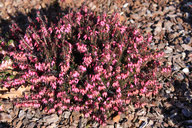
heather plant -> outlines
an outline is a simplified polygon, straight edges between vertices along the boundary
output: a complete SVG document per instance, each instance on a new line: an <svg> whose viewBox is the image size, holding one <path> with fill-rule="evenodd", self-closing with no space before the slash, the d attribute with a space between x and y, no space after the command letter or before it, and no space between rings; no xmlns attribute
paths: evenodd
<svg viewBox="0 0 192 128"><path fill-rule="evenodd" d="M7 55L13 60L12 68L19 73L14 77L3 81L4 87L11 88L17 88L22 85L31 86L31 90L30 94L25 94L24 101L15 103L19 107L28 107L41 108L49 113L57 112L60 114L66 110L72 110L82 112L86 117L90 117L101 124L105 123L106 119L114 112L122 112L126 111L129 104L133 104L137 108L147 105L147 102L143 102L141 99L156 95L162 86L159 83L157 77L157 73L162 73L170 70L162 67L161 64L157 59L163 56L162 52L155 51L149 48L152 38L151 36L143 37L138 30L120 23L119 18L119 14L114 14L108 17L105 13L100 15L91 11L85 7L83 7L78 11L76 10L69 13L58 19L58 22L49 24L47 18L41 16L38 11L36 21L29 20L30 24L24 34L16 24L13 24L11 28L14 44L12 48L7 51Z"/></svg>
<svg viewBox="0 0 192 128"><path fill-rule="evenodd" d="M5 80L9 77L9 78L13 78L14 77L11 65L12 65L12 62L9 56L6 55L6 51L3 49L9 49L11 48L13 44L13 40L8 41L8 43L3 43L5 42L0 40L0 43L2 47L0 47L0 82L4 81Z"/></svg>

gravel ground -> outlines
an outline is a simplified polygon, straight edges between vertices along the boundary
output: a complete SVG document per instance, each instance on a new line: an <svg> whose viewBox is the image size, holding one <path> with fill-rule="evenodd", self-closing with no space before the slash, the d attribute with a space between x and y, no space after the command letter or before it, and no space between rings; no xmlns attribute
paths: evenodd
<svg viewBox="0 0 192 128"><path fill-rule="evenodd" d="M107 12L109 16L114 12L119 12L121 16L120 20L126 24L133 24L144 33L151 33L154 37L150 48L162 50L167 54L162 60L165 65L171 65L173 74L158 78L165 85L157 97L150 97L151 105L141 109L136 109L131 105L129 105L130 109L125 113L120 115L120 120L118 117L108 120L106 128L127 128L131 127L148 128L181 127L192 128L192 90L192 37L191 33L192 13L192 2L185 0L109 0L66 0L57 4L53 4L54 0L0 0L0 33L4 36L13 20L21 26L24 30L27 23L27 16L34 18L36 10L40 9L51 18L57 15L57 12L63 9L67 10L75 7L79 7L83 4L95 11L102 12ZM62 115L58 116L57 114L47 115L38 109L19 109L12 105L9 99L1 99L0 101L3 105L3 110L0 114L0 128L12 127L23 128L31 128L35 127L40 128L64 128L71 127L69 128L77 127L81 128L86 127L100 127L97 123L93 122L88 118L84 118L81 114L75 112L65 111Z"/></svg>

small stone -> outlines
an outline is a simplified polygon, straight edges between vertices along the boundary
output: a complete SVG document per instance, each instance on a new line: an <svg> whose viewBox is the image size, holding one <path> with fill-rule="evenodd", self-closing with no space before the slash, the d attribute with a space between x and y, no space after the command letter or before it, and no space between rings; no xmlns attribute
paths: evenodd
<svg viewBox="0 0 192 128"><path fill-rule="evenodd" d="M172 53L173 51L174 50L170 47L166 47L166 50L163 52L168 53Z"/></svg>
<svg viewBox="0 0 192 128"><path fill-rule="evenodd" d="M186 44L184 44L180 45L184 48L184 50L192 51L192 47Z"/></svg>
<svg viewBox="0 0 192 128"><path fill-rule="evenodd" d="M131 15L131 18L135 20L136 20L136 21L141 19L140 15L136 13L135 13Z"/></svg>
<svg viewBox="0 0 192 128"><path fill-rule="evenodd" d="M41 6L42 8L46 8L46 4L44 3L42 3Z"/></svg>
<svg viewBox="0 0 192 128"><path fill-rule="evenodd" d="M180 81L182 81L184 79L184 75L182 73L179 73L175 74L176 79Z"/></svg>
<svg viewBox="0 0 192 128"><path fill-rule="evenodd" d="M142 116L140 115L145 115L146 113L146 111L142 109L143 110L138 111L137 114L137 115Z"/></svg>
<svg viewBox="0 0 192 128"><path fill-rule="evenodd" d="M53 123L46 128L57 128L57 125L54 123Z"/></svg>
<svg viewBox="0 0 192 128"><path fill-rule="evenodd" d="M192 116L192 112L191 112L187 109L183 108L185 109L182 109L182 112L185 117L191 117Z"/></svg>
<svg viewBox="0 0 192 128"><path fill-rule="evenodd" d="M16 126L17 122L18 122L19 118L15 118L17 119L13 120L13 126Z"/></svg>
<svg viewBox="0 0 192 128"><path fill-rule="evenodd" d="M20 110L19 114L19 118L23 118L25 115L26 114L24 110Z"/></svg>
<svg viewBox="0 0 192 128"><path fill-rule="evenodd" d="M164 49L165 45L165 43L160 43L158 46L158 48L159 50Z"/></svg>
<svg viewBox="0 0 192 128"><path fill-rule="evenodd" d="M22 124L22 121L21 120L17 123L16 128L21 128Z"/></svg>
<svg viewBox="0 0 192 128"><path fill-rule="evenodd" d="M184 52L182 52L182 60L184 60L186 56L186 53Z"/></svg>
<svg viewBox="0 0 192 128"><path fill-rule="evenodd" d="M172 120L168 120L168 124L172 127L174 126L174 124Z"/></svg>
<svg viewBox="0 0 192 128"><path fill-rule="evenodd" d="M30 128L34 128L36 124L35 122L32 122L26 127Z"/></svg>
<svg viewBox="0 0 192 128"><path fill-rule="evenodd" d="M117 123L116 126L116 128L123 128L122 125L121 127L119 123Z"/></svg>
<svg viewBox="0 0 192 128"><path fill-rule="evenodd" d="M96 5L93 5L91 9L91 10L95 10L97 8Z"/></svg>
<svg viewBox="0 0 192 128"><path fill-rule="evenodd" d="M125 3L123 6L123 8L126 8L129 4L130 3Z"/></svg>
<svg viewBox="0 0 192 128"><path fill-rule="evenodd" d="M64 2L67 4L71 3L73 1L71 0L65 0Z"/></svg>
<svg viewBox="0 0 192 128"><path fill-rule="evenodd" d="M186 44L190 43L191 39L192 38L188 37L184 39L184 43Z"/></svg>
<svg viewBox="0 0 192 128"><path fill-rule="evenodd" d="M4 6L4 5L1 1L0 3L0 8L3 8Z"/></svg>
<svg viewBox="0 0 192 128"><path fill-rule="evenodd" d="M184 12L184 17L187 19L189 19L190 15L190 13L186 12L185 14Z"/></svg>
<svg viewBox="0 0 192 128"><path fill-rule="evenodd" d="M64 114L64 118L68 119L71 114L71 112L69 111L65 111Z"/></svg>
<svg viewBox="0 0 192 128"><path fill-rule="evenodd" d="M12 120L12 119L11 115L3 112L4 113L0 113L0 121L3 122L11 122Z"/></svg>
<svg viewBox="0 0 192 128"><path fill-rule="evenodd" d="M23 121L22 119L23 125L25 125L29 123L29 121L26 117Z"/></svg>
<svg viewBox="0 0 192 128"><path fill-rule="evenodd" d="M172 28L173 23L169 21L165 21L163 24L165 29L169 31L170 33L172 31L171 26Z"/></svg>
<svg viewBox="0 0 192 128"><path fill-rule="evenodd" d="M56 123L59 119L59 117L55 114L53 114L49 116L45 116L43 119L43 121L47 123L47 124Z"/></svg>
<svg viewBox="0 0 192 128"><path fill-rule="evenodd" d="M176 21L179 23L183 23L183 21L181 17L176 17Z"/></svg>
<svg viewBox="0 0 192 128"><path fill-rule="evenodd" d="M151 119L148 123L148 126L152 126L154 123Z"/></svg>
<svg viewBox="0 0 192 128"><path fill-rule="evenodd" d="M32 118L32 121L36 121L40 119L38 118Z"/></svg>
<svg viewBox="0 0 192 128"><path fill-rule="evenodd" d="M11 14L13 10L13 7L10 5L8 5L6 9L7 9L7 13Z"/></svg>
<svg viewBox="0 0 192 128"><path fill-rule="evenodd" d="M184 121L184 122L188 124L192 124L192 120L188 120Z"/></svg>
<svg viewBox="0 0 192 128"><path fill-rule="evenodd" d="M128 114L127 118L129 122L130 121L131 122L134 118L135 117L134 114Z"/></svg>
<svg viewBox="0 0 192 128"><path fill-rule="evenodd" d="M108 125L107 124L107 128L114 128L114 125L112 124Z"/></svg>
<svg viewBox="0 0 192 128"><path fill-rule="evenodd" d="M179 71L181 68L178 64L174 63L173 68L174 71Z"/></svg>
<svg viewBox="0 0 192 128"><path fill-rule="evenodd" d="M26 116L29 120L30 119L34 116L32 112L28 111Z"/></svg>
<svg viewBox="0 0 192 128"><path fill-rule="evenodd" d="M189 73L189 68L187 67L182 70L185 74L187 74Z"/></svg>
<svg viewBox="0 0 192 128"><path fill-rule="evenodd" d="M31 0L30 3L31 7L32 6L36 5L36 0Z"/></svg>
<svg viewBox="0 0 192 128"><path fill-rule="evenodd" d="M99 124L98 122L94 122L92 125L92 127L96 128L100 125Z"/></svg>
<svg viewBox="0 0 192 128"><path fill-rule="evenodd" d="M13 3L12 2L11 0L10 0L6 0L4 3L5 7Z"/></svg>
<svg viewBox="0 0 192 128"><path fill-rule="evenodd" d="M150 10L147 10L146 13L148 17L152 17L153 16Z"/></svg>
<svg viewBox="0 0 192 128"><path fill-rule="evenodd" d="M139 127L140 128L145 128L147 124L147 122L143 121Z"/></svg>
<svg viewBox="0 0 192 128"><path fill-rule="evenodd" d="M170 94L170 90L168 90L164 91L168 94Z"/></svg>
<svg viewBox="0 0 192 128"><path fill-rule="evenodd" d="M2 110L9 113L11 112L13 108L13 104L11 103L4 103L0 106L2 106Z"/></svg>
<svg viewBox="0 0 192 128"><path fill-rule="evenodd" d="M174 40L177 35L176 34L178 33L168 33L168 40L170 41Z"/></svg>
<svg viewBox="0 0 192 128"><path fill-rule="evenodd" d="M161 22L157 22L159 23L154 26L156 27L154 31L154 35L156 35L162 31L162 23Z"/></svg>

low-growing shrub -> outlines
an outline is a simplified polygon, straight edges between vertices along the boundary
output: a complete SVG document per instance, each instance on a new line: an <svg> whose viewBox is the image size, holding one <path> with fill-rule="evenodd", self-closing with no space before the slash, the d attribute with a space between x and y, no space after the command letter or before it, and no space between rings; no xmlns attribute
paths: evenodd
<svg viewBox="0 0 192 128"><path fill-rule="evenodd" d="M60 18L57 23L48 24L46 17L42 17L39 12L37 15L36 21L30 21L30 24L23 35L17 24L13 24L11 29L14 42L14 47L11 48L8 53L13 62L12 67L19 73L12 79L10 78L3 82L5 88L17 88L22 85L31 86L31 94L25 95L24 102L17 103L17 107L33 107L38 108L40 107L49 113L56 112L60 114L65 110L81 111L87 118L89 116L93 119L101 124L105 123L110 114L114 112L122 112L126 111L129 104L133 104L136 108L144 106L148 103L142 101L141 99L157 94L159 89L162 87L158 82L157 75L155 74L165 71L158 60L159 57L163 56L163 52L157 52L149 48L152 38L151 36L143 37L140 32L132 27L122 25L119 20L119 14L113 14L111 17L104 14L99 15L91 11L84 6L80 11L73 11Z"/></svg>

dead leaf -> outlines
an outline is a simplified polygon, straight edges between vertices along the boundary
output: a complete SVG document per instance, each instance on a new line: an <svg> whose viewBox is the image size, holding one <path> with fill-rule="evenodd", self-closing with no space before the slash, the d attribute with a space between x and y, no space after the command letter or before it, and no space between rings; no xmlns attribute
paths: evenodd
<svg viewBox="0 0 192 128"><path fill-rule="evenodd" d="M24 96L23 93L26 92L30 91L31 87L31 86L24 87L23 85L21 86L16 90L13 88L10 89L10 92L6 92L5 94L0 94L0 98L8 99L9 97L10 99L17 98L22 98Z"/></svg>
<svg viewBox="0 0 192 128"><path fill-rule="evenodd" d="M113 117L113 121L117 123L118 123L120 119L120 115L115 115L117 116Z"/></svg>
<svg viewBox="0 0 192 128"><path fill-rule="evenodd" d="M12 67L11 67L13 62L9 59L9 60L2 61L2 63L0 65L0 70L13 69Z"/></svg>
<svg viewBox="0 0 192 128"><path fill-rule="evenodd" d="M127 121L132 121L134 118L135 117L134 114L129 114L125 117L129 120Z"/></svg>
<svg viewBox="0 0 192 128"><path fill-rule="evenodd" d="M121 22L125 21L125 17L124 16L120 16L120 22Z"/></svg>
<svg viewBox="0 0 192 128"><path fill-rule="evenodd" d="M4 87L2 88L0 88L0 92L3 91L8 91L8 89Z"/></svg>

